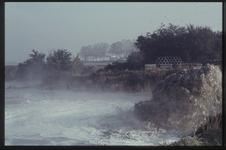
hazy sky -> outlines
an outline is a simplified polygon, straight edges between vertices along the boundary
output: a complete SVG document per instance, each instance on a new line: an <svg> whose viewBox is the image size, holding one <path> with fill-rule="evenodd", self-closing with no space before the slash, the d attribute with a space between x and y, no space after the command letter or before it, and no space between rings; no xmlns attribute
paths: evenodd
<svg viewBox="0 0 226 150"><path fill-rule="evenodd" d="M49 50L53 49L64 48L69 50L75 56L80 50L82 46L92 45L101 42L105 42L109 44L126 39L135 39L141 35L146 35L147 32L152 32L160 27L161 23L185 26L190 23L195 25L204 26L208 26L215 31L222 31L222 3L218 2L214 2L210 3L204 2L197 3L193 2L185 3L171 2L167 3L141 2L131 2L127 3L117 2L116 3L108 2L103 3L97 2L69 2L48 2L31 2L27 3L23 2L5 2L5 62L12 61L24 61L29 58L28 54L30 54L32 49L42 52L48 55Z"/></svg>

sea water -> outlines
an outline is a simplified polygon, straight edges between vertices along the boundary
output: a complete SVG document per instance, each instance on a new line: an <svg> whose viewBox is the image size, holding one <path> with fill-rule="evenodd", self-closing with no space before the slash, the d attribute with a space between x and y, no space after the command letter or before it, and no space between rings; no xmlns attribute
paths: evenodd
<svg viewBox="0 0 226 150"><path fill-rule="evenodd" d="M133 110L134 104L142 100L150 99L152 95L151 92L134 93L112 92L77 91L69 90L44 90L33 88L31 86L39 82L23 82L11 81L9 82L5 82L5 145L25 145L54 146L58 145L75 146L103 145L114 146L152 146L162 142L170 143L179 140L179 137L168 134L167 131L161 130L157 132L155 128L151 128L148 123L139 121L134 115ZM21 87L29 87L31 88L12 88L6 89L10 86Z"/></svg>

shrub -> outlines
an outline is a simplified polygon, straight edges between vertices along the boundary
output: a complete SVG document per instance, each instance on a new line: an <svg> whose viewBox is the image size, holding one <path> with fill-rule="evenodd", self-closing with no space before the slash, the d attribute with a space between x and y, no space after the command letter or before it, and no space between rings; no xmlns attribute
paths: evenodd
<svg viewBox="0 0 226 150"><path fill-rule="evenodd" d="M104 69L104 71L106 71L110 70L114 72L118 71L122 71L128 69L128 62L120 62L116 61L111 64L108 64Z"/></svg>
<svg viewBox="0 0 226 150"><path fill-rule="evenodd" d="M79 57L79 54L76 54L78 55L74 58L73 59L71 63L72 67L72 76L75 72L76 74L76 70L77 71L80 69L84 69L85 67L83 63L81 61Z"/></svg>
<svg viewBox="0 0 226 150"><path fill-rule="evenodd" d="M129 55L127 59L128 63L127 62L128 66L128 69L131 70L142 70L140 69L144 68L144 58L140 52L136 51L134 52L133 52Z"/></svg>
<svg viewBox="0 0 226 150"><path fill-rule="evenodd" d="M49 55L46 60L47 60L47 66L48 70L50 70L54 72L62 72L69 71L73 68L72 64L72 60L71 56L72 56L71 52L70 52L65 49L58 49L57 51L55 50L49 53Z"/></svg>
<svg viewBox="0 0 226 150"><path fill-rule="evenodd" d="M22 63L20 63L18 64L17 77L21 79L36 79L41 77L45 74L44 67L45 69L45 64L44 57L45 59L45 54L39 53L33 49L32 52L35 54L29 54L30 57L32 57L28 59Z"/></svg>

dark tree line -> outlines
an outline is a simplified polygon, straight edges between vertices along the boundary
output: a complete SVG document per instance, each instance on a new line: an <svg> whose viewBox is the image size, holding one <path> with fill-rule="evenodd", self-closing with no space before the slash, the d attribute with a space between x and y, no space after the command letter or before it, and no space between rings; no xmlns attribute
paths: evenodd
<svg viewBox="0 0 226 150"><path fill-rule="evenodd" d="M87 56L101 56L105 55L109 48L109 45L106 43L97 43L97 44L85 46L82 47L80 51L80 55L84 57Z"/></svg>
<svg viewBox="0 0 226 150"><path fill-rule="evenodd" d="M61 49L63 50L58 49L57 51L55 50L49 53L49 55L46 59L47 62L46 63L48 67L48 69L52 70L61 71L66 71L71 69L72 67L71 62L72 64L72 56L71 52L70 52L65 49Z"/></svg>
<svg viewBox="0 0 226 150"><path fill-rule="evenodd" d="M136 47L134 45L134 41L130 40L127 40L123 39L125 40L114 42L116 43L112 43L108 52L109 53L117 55L120 54L129 55L131 52L136 51L137 51Z"/></svg>
<svg viewBox="0 0 226 150"><path fill-rule="evenodd" d="M209 27L195 26L190 24L186 26L188 27L183 27L176 25L169 24L167 27L163 24L161 24L160 28L154 31L152 34L148 32L145 37L142 35L137 38L135 45L139 50L141 54L144 58L143 63L155 63L158 57L169 56L180 56L184 62L191 63L203 63L203 64L207 63L211 60L218 59L222 59L222 32L216 32L212 31Z"/></svg>
<svg viewBox="0 0 226 150"><path fill-rule="evenodd" d="M211 60L220 59L222 58L222 32L219 31L217 32L212 31L209 27L195 26L190 24L185 27L170 24L167 26L161 24L160 28L156 30L152 33L147 32L146 36L140 35L134 43L129 40L123 40L120 42L116 42L109 46L107 43L101 43L93 45L87 46L88 47L83 46L80 52L81 56L92 55L105 55L106 53L121 54L123 53L129 55L126 62L122 63L114 62L113 65L108 65L107 68L115 68L121 70L129 69L130 70L136 70L144 68L144 64L155 63L158 57L169 56L180 56L184 62L189 63L203 63L201 64L209 63ZM22 78L29 76L35 78L42 77L47 74L51 73L56 74L63 72L73 72L77 69L83 65L79 57L72 57L72 53L64 49L53 50L48 56L45 60L45 54L32 50L33 54L29 54L30 58L23 62L18 64L17 77Z"/></svg>
<svg viewBox="0 0 226 150"><path fill-rule="evenodd" d="M123 41L118 41L113 43L110 45L109 45L106 43L98 43L93 45L83 46L80 51L80 55L84 57L87 56L103 56L107 54L107 53L112 54L118 55L122 54L127 55L131 53L132 51L136 51L137 50L135 46L134 47L134 42L130 40L121 40Z"/></svg>
<svg viewBox="0 0 226 150"><path fill-rule="evenodd" d="M33 54L29 54L30 58L23 62L18 64L17 77L20 79L28 79L26 78L33 79L39 79L51 75L49 76L54 76L61 73L70 72L75 72L78 68L83 66L83 64L80 60L79 55L75 56L77 57L72 56L71 52L70 52L65 49L57 49L59 50L55 50L51 51L45 61L45 54L41 53L37 52L39 51L32 50Z"/></svg>
<svg viewBox="0 0 226 150"><path fill-rule="evenodd" d="M30 76L35 76L36 78L42 76L43 71L44 73L44 68L46 67L45 64L45 54L41 53L39 53L33 49L33 51L32 49L33 54L29 54L30 58L23 62L24 63L19 63L18 65L17 76L18 78L22 78Z"/></svg>
<svg viewBox="0 0 226 150"><path fill-rule="evenodd" d="M176 25L169 24L168 26L161 24L160 28L154 31L153 33L147 32L146 36L140 35L134 44L138 50L133 52L127 57L127 61L123 63L116 62L111 65L109 65L105 68L107 69L111 68L115 70L123 70L127 69L132 70L139 70L144 68L144 64L155 64L156 60L160 57L169 56L180 56L185 63L202 63L203 65L207 63L213 63L211 60L222 59L222 32L217 31L217 32L212 31L209 27L195 26L190 24L185 27L183 27Z"/></svg>

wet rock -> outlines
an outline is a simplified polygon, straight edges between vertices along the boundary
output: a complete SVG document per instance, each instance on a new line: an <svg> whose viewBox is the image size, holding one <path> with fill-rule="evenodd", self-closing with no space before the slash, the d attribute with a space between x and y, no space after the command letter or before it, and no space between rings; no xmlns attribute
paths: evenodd
<svg viewBox="0 0 226 150"><path fill-rule="evenodd" d="M222 74L221 70L217 67L213 65L208 64L199 69L183 70L176 73L167 77L156 85L153 91L153 98L147 102L143 103L140 102L134 105L134 113L143 121L149 121L154 124L161 128L169 130L174 129L183 133L190 133L196 131L197 128L206 121L206 117L213 116L217 115L218 113L222 112Z"/></svg>
<svg viewBox="0 0 226 150"><path fill-rule="evenodd" d="M212 130L221 129L222 131L222 112L220 113L215 116L211 116L207 117L207 121L204 123L196 130L195 135L198 136L202 134L202 133L206 133L210 130ZM201 137L203 137L202 135Z"/></svg>

